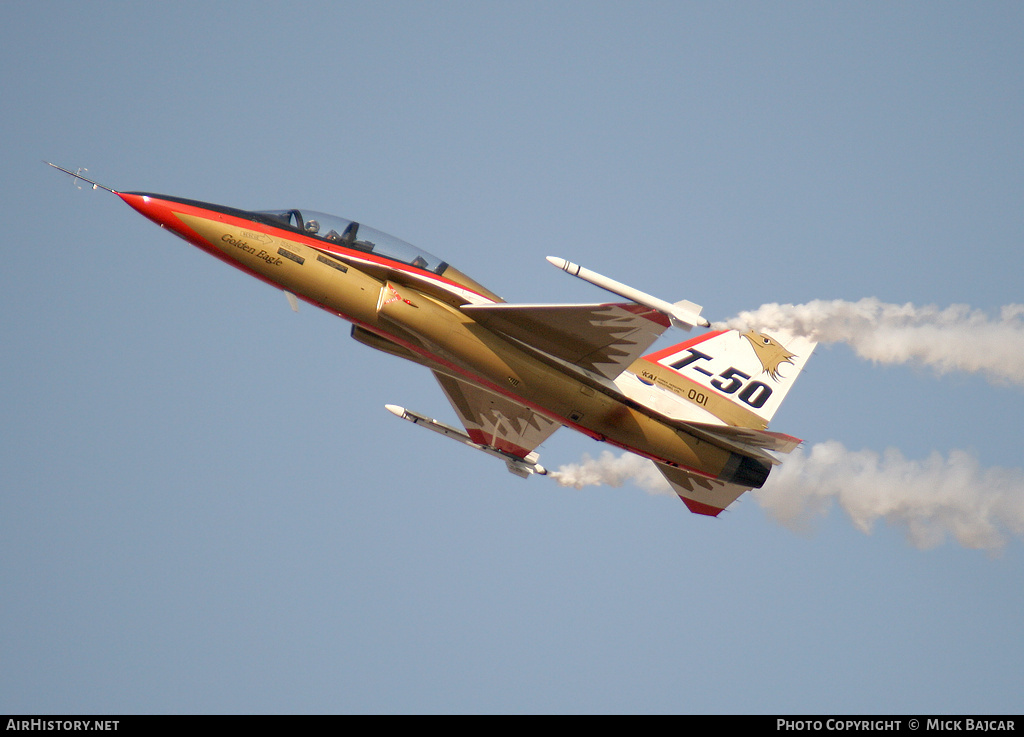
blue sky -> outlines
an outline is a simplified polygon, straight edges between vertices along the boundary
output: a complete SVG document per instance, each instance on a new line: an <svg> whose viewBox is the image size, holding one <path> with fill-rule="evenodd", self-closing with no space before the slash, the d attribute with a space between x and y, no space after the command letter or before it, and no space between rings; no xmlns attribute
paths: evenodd
<svg viewBox="0 0 1024 737"><path fill-rule="evenodd" d="M110 3L13 3L0 34L0 85L8 232L4 248L0 468L0 711L35 713L354 712L1021 713L1023 686L1024 545L1015 532L996 553L963 548L953 541L922 551L883 519L864 535L837 506L800 534L774 521L751 494L715 521L690 515L678 500L630 486L575 489L510 476L499 462L400 423L382 407L393 402L452 423L455 417L429 373L350 341L347 324L305 306L296 316L282 295L161 232L107 193L80 189L41 160L79 168L112 188L161 192L250 209L305 207L359 220L438 254L512 302L600 301L606 294L547 265L544 256L559 255L669 300L692 299L715 321L772 302L876 298L886 303L965 304L992 314L1021 299L1024 228L1024 11L1018 3ZM817 443L834 439L852 451L897 449L910 460L964 449L984 468L1020 469L1024 390L969 374L867 362L841 343L820 347L771 427ZM602 449L563 429L540 448L542 462L555 468Z"/></svg>

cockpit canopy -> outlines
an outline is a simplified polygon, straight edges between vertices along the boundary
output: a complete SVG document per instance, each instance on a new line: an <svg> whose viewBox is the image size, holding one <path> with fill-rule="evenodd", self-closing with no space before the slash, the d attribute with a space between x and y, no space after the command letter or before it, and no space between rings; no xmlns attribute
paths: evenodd
<svg viewBox="0 0 1024 737"><path fill-rule="evenodd" d="M502 302L501 298L462 272L435 256L395 237L353 221L320 212L293 209L261 211L243 210L201 201L145 192L127 192L122 194L155 198L222 213L226 215L293 231L324 243L325 250L337 252L340 258L344 258L344 250L374 254L385 260L403 264L435 274L450 282L495 302ZM446 287L435 285L441 295L464 297Z"/></svg>
<svg viewBox="0 0 1024 737"><path fill-rule="evenodd" d="M393 236L344 218L316 211L289 209L290 210L260 211L253 213L263 220L278 227L284 226L311 237L349 249L376 254L441 275L448 269L448 264L435 256Z"/></svg>

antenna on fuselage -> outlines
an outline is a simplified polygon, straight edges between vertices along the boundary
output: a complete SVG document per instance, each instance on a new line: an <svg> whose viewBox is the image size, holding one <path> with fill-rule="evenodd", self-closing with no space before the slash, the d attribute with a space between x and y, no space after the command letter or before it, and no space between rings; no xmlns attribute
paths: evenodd
<svg viewBox="0 0 1024 737"><path fill-rule="evenodd" d="M81 168L73 172L50 162L43 161L48 165L65 173L72 177L76 181L76 185L80 190L81 188L77 181L81 181L91 185L93 190L102 189L114 194L119 194L118 192L83 176L82 172L89 170Z"/></svg>

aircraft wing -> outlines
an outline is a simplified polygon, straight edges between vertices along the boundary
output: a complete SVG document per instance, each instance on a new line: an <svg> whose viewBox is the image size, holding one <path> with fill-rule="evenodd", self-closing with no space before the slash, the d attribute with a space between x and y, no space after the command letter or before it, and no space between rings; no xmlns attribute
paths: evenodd
<svg viewBox="0 0 1024 737"><path fill-rule="evenodd" d="M434 371L434 375L456 412L474 443L497 449L518 458L525 458L561 425L516 402L459 379Z"/></svg>
<svg viewBox="0 0 1024 737"><path fill-rule="evenodd" d="M677 494L691 512L715 517L744 493L752 488L706 478L689 473L681 469L661 464L656 464L657 468L661 472Z"/></svg>
<svg viewBox="0 0 1024 737"><path fill-rule="evenodd" d="M668 318L657 311L640 305L624 303L597 304L522 305L499 303L495 304L463 304L460 309L474 318L481 326L515 339L537 350L608 379L613 380L643 354L670 325Z"/></svg>

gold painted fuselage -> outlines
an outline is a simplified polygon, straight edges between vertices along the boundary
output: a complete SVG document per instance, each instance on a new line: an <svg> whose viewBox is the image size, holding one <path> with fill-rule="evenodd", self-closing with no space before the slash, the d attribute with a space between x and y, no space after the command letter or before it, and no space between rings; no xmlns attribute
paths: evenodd
<svg viewBox="0 0 1024 737"><path fill-rule="evenodd" d="M278 227L245 211L152 194L117 193L125 202L150 219L203 250L248 273L353 323L361 341L516 401L544 417L647 458L708 478L728 480L738 464L737 454L671 426L644 405L618 397L599 382L589 381L538 355L527 346L485 328L458 307L462 304L497 302L501 299L450 266L439 273L363 250L337 246L288 227Z"/></svg>

